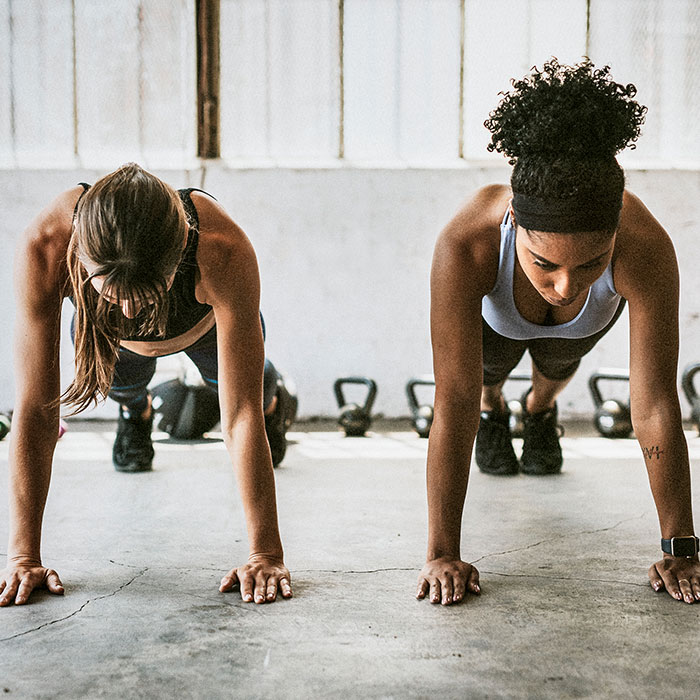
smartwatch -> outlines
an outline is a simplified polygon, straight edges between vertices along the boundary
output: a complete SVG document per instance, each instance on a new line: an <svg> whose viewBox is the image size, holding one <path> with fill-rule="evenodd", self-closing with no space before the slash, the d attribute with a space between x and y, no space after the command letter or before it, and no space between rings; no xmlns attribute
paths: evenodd
<svg viewBox="0 0 700 700"><path fill-rule="evenodd" d="M679 557L692 557L697 555L699 550L699 539L695 536L685 536L681 537L673 537L669 539L661 539L661 548L664 553Z"/></svg>

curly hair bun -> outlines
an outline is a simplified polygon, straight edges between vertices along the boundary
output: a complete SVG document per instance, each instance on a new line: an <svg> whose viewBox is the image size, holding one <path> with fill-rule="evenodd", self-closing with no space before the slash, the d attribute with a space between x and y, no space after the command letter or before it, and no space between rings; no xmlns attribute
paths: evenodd
<svg viewBox="0 0 700 700"><path fill-rule="evenodd" d="M573 66L562 65L553 57L541 70L534 68L532 73L520 80L512 80L513 89L503 94L503 98L484 125L493 134L487 150L504 153L513 165L519 158L537 157L550 160L611 158L628 146L634 149L647 109L633 99L637 91L633 84L623 85L612 81L609 65L597 70L588 58Z"/></svg>

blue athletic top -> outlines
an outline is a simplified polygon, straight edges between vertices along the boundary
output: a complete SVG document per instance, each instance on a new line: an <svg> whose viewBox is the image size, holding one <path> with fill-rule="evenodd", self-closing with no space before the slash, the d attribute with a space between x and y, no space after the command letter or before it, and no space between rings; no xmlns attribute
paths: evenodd
<svg viewBox="0 0 700 700"><path fill-rule="evenodd" d="M501 236L498 274L495 286L482 300L482 315L487 324L500 335L517 340L527 340L539 338L567 338L571 339L588 337L604 329L613 318L622 300L614 286L611 262L600 277L595 281L589 290L587 298L581 310L573 320L557 325L540 325L532 323L522 317L517 309L513 295L513 281L516 252L515 248L516 230L511 221L508 209L501 225Z"/></svg>
<svg viewBox="0 0 700 700"><path fill-rule="evenodd" d="M186 212L189 226L187 242L174 277L173 283L168 292L169 309L166 327L166 332L164 336L149 335L133 336L122 339L134 341L156 341L165 340L176 337L190 330L213 309L209 304L203 304L198 302L195 295L196 276L197 272L196 255L198 245L199 223L197 211L190 197L192 191L204 191L197 188L188 188L178 190ZM91 185L85 183L80 183L84 189L83 195Z"/></svg>

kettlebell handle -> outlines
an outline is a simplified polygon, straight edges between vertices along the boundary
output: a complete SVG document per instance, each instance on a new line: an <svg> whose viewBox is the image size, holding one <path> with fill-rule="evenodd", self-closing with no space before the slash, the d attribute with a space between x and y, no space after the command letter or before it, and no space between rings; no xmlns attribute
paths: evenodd
<svg viewBox="0 0 700 700"><path fill-rule="evenodd" d="M507 380L520 381L532 381L532 377L530 373L526 372L514 372L508 375Z"/></svg>
<svg viewBox="0 0 700 700"><path fill-rule="evenodd" d="M341 408L346 405L346 403L342 389L343 385L348 384L358 384L366 386L368 390L367 396L363 407L363 411L368 414L370 413L377 394L377 385L375 381L367 377L352 376L337 379L334 383L334 391L338 407Z"/></svg>
<svg viewBox="0 0 700 700"><path fill-rule="evenodd" d="M435 386L435 381L433 375L425 375L420 377L415 377L409 380L406 385L406 393L408 400L409 406L414 413L419 407L419 403L416 395L415 388L417 386Z"/></svg>
<svg viewBox="0 0 700 700"><path fill-rule="evenodd" d="M694 378L696 373L700 372L700 362L688 366L683 370L681 385L686 397L691 404L698 398L698 394L694 386Z"/></svg>
<svg viewBox="0 0 700 700"><path fill-rule="evenodd" d="M603 403L602 395L598 386L599 381L603 380L624 381L629 381L629 374L626 370L610 369L601 369L590 376L588 383L589 389L595 404L599 408Z"/></svg>

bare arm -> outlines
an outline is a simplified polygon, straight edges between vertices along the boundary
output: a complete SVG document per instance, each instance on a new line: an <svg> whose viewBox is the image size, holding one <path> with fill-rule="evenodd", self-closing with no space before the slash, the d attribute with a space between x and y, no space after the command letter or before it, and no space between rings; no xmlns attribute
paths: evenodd
<svg viewBox="0 0 700 700"><path fill-rule="evenodd" d="M427 482L429 527L427 561L419 577L418 598L425 597L430 589L430 601L446 604L462 599L467 590L478 594L478 571L461 560L460 547L461 523L468 482L471 456L479 420L479 404L483 378L481 314L481 299L494 283L497 264L498 246L491 245L499 229L492 219L494 193L500 215L506 210L500 188L495 191L482 190L448 226L441 235L436 246L431 275L431 331L436 388L434 421L431 428L427 465Z"/></svg>
<svg viewBox="0 0 700 700"><path fill-rule="evenodd" d="M615 267L615 278L618 291L628 299L630 319L630 378L632 423L643 454L658 515L662 538L694 535L688 450L682 427L682 420L676 385L679 341L678 318L679 277L676 259L672 244L667 234L638 200L628 194L630 203L621 225L630 232L628 241L621 240L621 253ZM650 568L650 579L656 590L665 587L672 596L692 602L694 598L700 600L700 568L696 561L668 556Z"/></svg>
<svg viewBox="0 0 700 700"><path fill-rule="evenodd" d="M14 332L14 349L16 396L12 427L10 452L8 565L0 580L0 605L25 603L32 589L43 585L53 592L62 594L63 590L56 572L43 568L41 560L41 535L43 515L50 480L52 459L58 433L59 410L56 404L60 390L59 351L61 307L65 282L65 250L70 231L70 214L66 215L67 206L74 193L66 193L43 212L24 234L16 251L14 277L15 281L16 317Z"/></svg>
<svg viewBox="0 0 700 700"><path fill-rule="evenodd" d="M259 603L274 600L279 587L285 597L291 596L290 575L283 562L283 551L278 526L273 467L264 425L262 388L264 359L263 339L259 313L259 278L256 258L251 244L245 235L216 204L197 198L202 230L200 268L207 301L213 306L217 324L219 393L223 436L234 467L245 512L250 548L249 564L232 570L222 581L221 590L228 590L239 580L244 600L254 600Z"/></svg>

